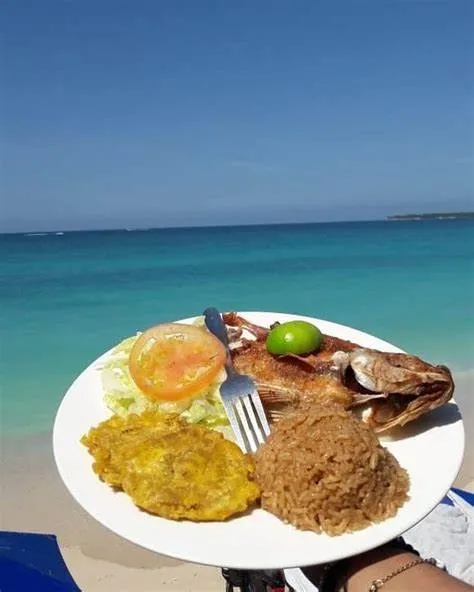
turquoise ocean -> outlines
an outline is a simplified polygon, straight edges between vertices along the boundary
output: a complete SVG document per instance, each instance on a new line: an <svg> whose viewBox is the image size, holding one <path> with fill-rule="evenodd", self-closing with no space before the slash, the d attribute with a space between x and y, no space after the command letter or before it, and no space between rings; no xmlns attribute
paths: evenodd
<svg viewBox="0 0 474 592"><path fill-rule="evenodd" d="M1 323L0 363L2 399L1 418L3 435L32 434L50 431L57 406L72 380L87 364L124 337L154 324L199 314L210 305L225 310L266 310L305 314L352 326L376 335L430 361L448 364L454 371L474 369L474 220L440 220L176 229L137 231L78 232L0 235Z"/></svg>

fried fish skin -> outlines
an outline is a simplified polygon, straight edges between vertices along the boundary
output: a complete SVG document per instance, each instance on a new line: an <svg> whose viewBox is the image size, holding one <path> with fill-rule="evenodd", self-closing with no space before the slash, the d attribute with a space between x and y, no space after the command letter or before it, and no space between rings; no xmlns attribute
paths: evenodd
<svg viewBox="0 0 474 592"><path fill-rule="evenodd" d="M176 418L166 417L155 412L146 412L145 414L119 418L113 417L94 428L82 440L94 457L94 471L105 481L111 485L122 488L140 508L157 515L175 520L186 519L196 521L222 521L249 508L260 496L260 488L253 479L255 467L253 459L243 453L237 445L226 440L221 434L198 425L189 425Z"/></svg>
<svg viewBox="0 0 474 592"><path fill-rule="evenodd" d="M353 403L353 393L348 387L343 384L339 370L334 367L330 345L324 344L318 352L305 358L306 362L302 362L297 356L272 356L267 350L265 342L257 341L246 342L243 347L234 349L232 353L234 365L237 371L250 376L256 381L260 396L264 405L269 407L267 411L272 419L274 415L278 416L279 404L283 410L286 406L293 411L303 401L313 402L317 403L322 401L339 403L347 408Z"/></svg>

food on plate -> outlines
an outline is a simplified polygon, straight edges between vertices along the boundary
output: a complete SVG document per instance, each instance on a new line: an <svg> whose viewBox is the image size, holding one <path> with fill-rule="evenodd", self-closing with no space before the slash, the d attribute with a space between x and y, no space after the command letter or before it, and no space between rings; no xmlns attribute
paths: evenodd
<svg viewBox="0 0 474 592"><path fill-rule="evenodd" d="M400 467L393 455L381 445L371 428L337 404L314 404L304 406L283 418L275 425L269 438L256 453L257 479L262 490L261 503L263 508L300 529L336 535L360 529L392 517L408 498L409 477L406 471Z"/></svg>
<svg viewBox="0 0 474 592"><path fill-rule="evenodd" d="M141 334L134 344L130 353L129 363L130 373L133 379L142 392L152 400L171 401L186 399L209 386L219 373L225 361L226 355L225 348L216 337L201 327L177 323L168 323L153 327Z"/></svg>
<svg viewBox="0 0 474 592"><path fill-rule="evenodd" d="M115 487L121 487L124 467L127 461L135 455L136 451L141 449L146 442L163 434L168 434L174 431L179 431L182 426L173 416L160 414L156 412L146 412L140 415L132 414L125 419L118 416L113 416L96 427L91 428L88 434L80 440L87 447L90 453L94 458L93 470L103 481Z"/></svg>
<svg viewBox="0 0 474 592"><path fill-rule="evenodd" d="M350 352L340 352L334 356L334 361L339 365L344 377L348 381L348 374L352 373L355 379L358 392L354 398L354 406L369 403L370 412L365 418L377 433L387 431L398 425L402 426L433 410L442 406L452 398L454 391L454 383L450 370L444 366L433 366L414 356L400 353L386 353L360 348ZM361 387L366 390L361 392Z"/></svg>
<svg viewBox="0 0 474 592"><path fill-rule="evenodd" d="M314 325L305 321L296 320L275 325L269 332L266 341L266 346L269 353L274 355L297 354L301 355L310 353L318 349L322 342L322 335L319 329Z"/></svg>
<svg viewBox="0 0 474 592"><path fill-rule="evenodd" d="M250 376L255 380L263 403L271 419L276 420L298 407L301 403L331 401L342 404L346 408L365 406L364 420L377 432L384 432L412 421L449 401L454 393L454 383L448 367L430 365L419 358L406 354L381 352L365 348L333 336L325 335L318 351L304 355L290 354L276 357L267 351L266 345L269 329L254 324L234 313L223 315L227 326L243 328L255 337L251 340L239 337L232 349L233 361L237 370Z"/></svg>
<svg viewBox="0 0 474 592"><path fill-rule="evenodd" d="M262 500L262 507L299 528L335 535L360 529L393 516L408 497L408 475L389 452L379 444L376 433L412 420L450 399L454 387L449 370L405 354L392 354L366 349L348 341L322 334L313 324L297 320L261 328L234 313L224 314L235 370L253 377L273 426L271 435L254 456L245 455L236 444L220 396L219 387L225 379L225 347L208 331L200 317L193 324L171 323L162 324L121 342L106 358L101 369L105 403L115 415L89 431L81 440L94 458L93 470L105 483L128 494L140 509L172 520L221 521L241 513ZM367 404L371 409L362 422L353 410Z"/></svg>
<svg viewBox="0 0 474 592"><path fill-rule="evenodd" d="M338 373L332 367L330 356L315 369L293 355L281 356L273 356L268 353L264 340L247 340L241 342L241 347L231 349L234 366L238 372L251 376L255 380L259 394L270 421L279 419L284 413L294 409L303 402L336 402L349 408L353 401L353 392L342 382Z"/></svg>
<svg viewBox="0 0 474 592"><path fill-rule="evenodd" d="M229 432L228 421L219 394L219 387L225 378L225 371L223 366L211 383L190 397L172 401L153 400L143 393L133 379L130 373L129 364L130 353L141 334L137 334L124 340L115 347L107 357L101 368L101 380L104 393L104 400L107 406L113 413L123 417L133 414L140 414L144 412L153 410L178 415L190 423L197 423L218 431Z"/></svg>
<svg viewBox="0 0 474 592"><path fill-rule="evenodd" d="M365 421L381 433L410 422L449 401L454 391L454 383L449 369L443 366L433 366L414 356L380 352L328 335L323 335L318 349L306 354L287 353L280 355L269 353L267 346L269 336L289 323L276 323L270 328L260 327L232 312L224 315L231 345L234 364L237 370L252 377L256 381L263 404L271 421L276 421L286 413L295 409L302 403L332 401L363 415ZM193 325L169 324L125 340L114 349L102 367L102 381L105 393L104 398L109 409L122 417L147 410L157 410L165 413L178 414L189 423L197 423L224 433L232 440L232 434L220 397L219 388L226 376L221 353L204 368L203 375L212 368L206 379L211 381L202 386L197 379L193 386L199 389L188 391L187 378L193 385L194 375L185 376L182 389L173 381L160 391L172 390L172 401L149 396L132 377L132 358L145 347L145 354L150 342L146 334L162 333L164 327L171 326L173 331L186 327L197 332L199 344L203 335L212 339L200 317ZM157 385L161 381L159 368L172 365L172 357L167 354L160 358L163 352L153 337L149 357L156 372ZM179 361L178 365L183 371L184 367ZM158 351L158 362L154 363Z"/></svg>
<svg viewBox="0 0 474 592"><path fill-rule="evenodd" d="M237 445L228 441L220 434L201 426L188 424L176 416L166 415L156 411L149 411L139 415L130 415L125 418L114 416L93 428L81 440L94 458L93 470L107 483L126 492L140 508L154 514L175 520L186 519L194 521L222 521L249 508L259 498L260 490L254 479L254 460L243 453Z"/></svg>

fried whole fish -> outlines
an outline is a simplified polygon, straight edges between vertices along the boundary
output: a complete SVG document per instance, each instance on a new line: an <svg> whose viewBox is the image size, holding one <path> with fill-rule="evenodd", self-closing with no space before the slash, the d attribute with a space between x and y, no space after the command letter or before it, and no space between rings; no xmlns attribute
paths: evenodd
<svg viewBox="0 0 474 592"><path fill-rule="evenodd" d="M384 432L412 421L449 401L454 393L454 384L451 373L445 366L433 366L416 357L407 354L387 353L365 348L351 342L324 334L321 349L306 356L274 356L268 353L265 342L269 329L254 324L234 313L223 314L226 325L247 330L256 340L241 338L232 346L232 358L237 371L249 375L255 380L263 403L271 420L275 421L288 411L293 410L303 403L314 401L330 401L342 404L346 409L364 405L367 409L363 419L377 432Z"/></svg>
<svg viewBox="0 0 474 592"><path fill-rule="evenodd" d="M241 347L232 350L232 356L235 369L239 372L250 376L257 382L258 390L262 401L268 405L271 413L275 418L279 415L279 411L294 409L303 401L310 402L315 399L340 403L346 408L352 406L354 393L342 383L339 377L338 369L332 362L331 346L326 343L320 358L314 360L314 364L297 356L284 356L279 357L269 354L264 341L244 341Z"/></svg>
<svg viewBox="0 0 474 592"><path fill-rule="evenodd" d="M126 492L140 508L156 515L175 520L185 519L196 521L222 521L247 509L260 497L260 488L254 480L254 460L243 453L237 445L226 440L221 434L201 426L188 424L175 417L164 416L158 412L149 411L139 415L132 415L125 418L114 416L95 427L81 440L95 459L93 470L107 483Z"/></svg>

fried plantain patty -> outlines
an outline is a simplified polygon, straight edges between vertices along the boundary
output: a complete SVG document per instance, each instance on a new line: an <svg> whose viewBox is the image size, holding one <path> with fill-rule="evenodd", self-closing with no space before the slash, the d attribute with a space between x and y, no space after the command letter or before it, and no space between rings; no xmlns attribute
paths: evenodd
<svg viewBox="0 0 474 592"><path fill-rule="evenodd" d="M176 431L183 429L183 424L175 417L158 413L154 411L147 411L140 415L132 414L125 418L113 416L92 429L81 440L95 460L93 469L106 483L119 488L122 482L124 468L128 459L132 458L146 443L161 434Z"/></svg>
<svg viewBox="0 0 474 592"><path fill-rule="evenodd" d="M233 515L244 511L259 498L260 490L254 479L254 460L243 453L237 445L224 439L222 434L209 430L203 426L187 424L175 417L165 416L156 412L146 412L140 415L132 415L125 418L113 417L94 428L81 440L94 458L94 471L106 482L113 486L122 488L140 508L166 518L200 521L222 521Z"/></svg>

